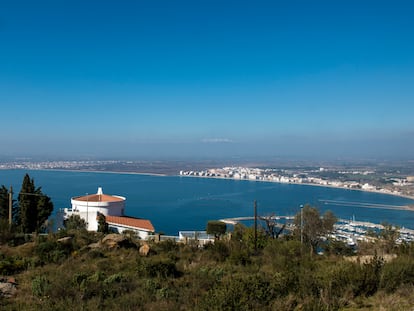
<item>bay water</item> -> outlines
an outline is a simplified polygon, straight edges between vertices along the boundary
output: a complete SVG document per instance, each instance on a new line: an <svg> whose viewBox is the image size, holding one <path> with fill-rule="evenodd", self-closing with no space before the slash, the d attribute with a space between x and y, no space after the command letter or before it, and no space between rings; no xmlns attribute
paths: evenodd
<svg viewBox="0 0 414 311"><path fill-rule="evenodd" d="M317 186L241 180L215 179L175 176L161 176L119 173L42 170L0 170L0 185L13 186L15 200L20 189L24 175L28 173L37 187L41 186L43 193L51 197L55 207L54 213L60 209L71 207L70 198L98 192L98 187L102 187L105 194L118 195L126 197L125 213L130 216L150 219L157 232L174 235L183 230L204 230L208 221L231 217L252 216L254 201L257 200L258 214L263 216L274 215L285 215L292 216L299 212L301 205L309 204L319 208L321 213L330 209L337 217L377 223L385 222L414 230L414 211L385 209L380 207L402 206L414 203L412 199L378 193Z"/></svg>

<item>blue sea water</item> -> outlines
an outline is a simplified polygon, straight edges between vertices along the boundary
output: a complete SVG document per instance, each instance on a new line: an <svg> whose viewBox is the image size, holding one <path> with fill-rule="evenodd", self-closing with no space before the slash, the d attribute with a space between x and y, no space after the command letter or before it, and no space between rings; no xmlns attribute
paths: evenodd
<svg viewBox="0 0 414 311"><path fill-rule="evenodd" d="M120 195L127 198L125 211L127 215L150 219L158 232L175 235L182 230L204 230L208 220L253 215L253 204L256 199L259 215L294 215L300 211L300 206L308 203L319 208L323 212L330 209L337 217L348 219L354 217L358 220L379 223L385 222L414 229L414 212L408 211L361 207L350 202L368 203L384 205L401 205L414 204L414 201L406 198L376 193L314 186L240 180L213 179L172 176L159 176L132 174L32 170L0 170L0 185L13 186L15 198L20 190L23 177L27 172L34 180L36 186L41 186L43 192L52 198L56 210L70 206L71 197L95 193L100 186L106 194ZM324 200L340 201L340 204L326 204Z"/></svg>

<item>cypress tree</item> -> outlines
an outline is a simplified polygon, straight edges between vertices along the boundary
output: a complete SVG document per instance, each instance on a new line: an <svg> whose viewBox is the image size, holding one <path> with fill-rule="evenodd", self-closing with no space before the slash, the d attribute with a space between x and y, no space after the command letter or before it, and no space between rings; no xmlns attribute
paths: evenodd
<svg viewBox="0 0 414 311"><path fill-rule="evenodd" d="M9 192L7 188L3 185L0 188L0 219L3 220L8 220L9 206Z"/></svg>
<svg viewBox="0 0 414 311"><path fill-rule="evenodd" d="M50 198L42 193L40 187L39 187L37 192L41 195L38 197L37 206L37 216L36 231L40 231L45 224L51 214L53 210L53 204Z"/></svg>
<svg viewBox="0 0 414 311"><path fill-rule="evenodd" d="M42 193L41 188L42 187L36 188L33 180L27 173L23 180L21 190L18 197L18 211L16 217L16 222L22 232L25 233L39 232L41 230L44 223L53 211L53 204L50 198Z"/></svg>

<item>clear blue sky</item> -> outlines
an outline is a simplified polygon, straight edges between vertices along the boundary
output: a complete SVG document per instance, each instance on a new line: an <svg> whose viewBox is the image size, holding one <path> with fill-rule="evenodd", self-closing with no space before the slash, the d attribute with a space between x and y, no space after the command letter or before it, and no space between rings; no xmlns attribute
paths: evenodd
<svg viewBox="0 0 414 311"><path fill-rule="evenodd" d="M80 1L70 0L33 1L5 0L0 2L0 155L89 156L202 156L206 157L229 156L373 156L384 157L395 156L414 157L414 1L225 1L203 0L181 1Z"/></svg>

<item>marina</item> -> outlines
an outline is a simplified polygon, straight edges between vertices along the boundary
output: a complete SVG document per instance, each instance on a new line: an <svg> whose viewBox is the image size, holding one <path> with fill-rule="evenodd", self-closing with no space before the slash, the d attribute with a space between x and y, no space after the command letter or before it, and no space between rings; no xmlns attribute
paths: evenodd
<svg viewBox="0 0 414 311"><path fill-rule="evenodd" d="M375 236L385 229L384 225L361 221L356 221L355 218L350 220L342 219L338 219L337 223L334 226L334 230L325 237L344 242L349 246L356 246L360 242L367 242L375 240ZM397 245L405 242L414 242L414 230L412 229L402 228L391 226L391 229L397 231L399 236L396 240ZM272 216L267 218L275 221L276 227L281 228L286 225L285 230L289 231L294 229L294 225L293 223L294 217L290 216ZM249 216L237 217L221 219L220 221L233 226L240 223L250 222L255 220L255 217ZM264 217L258 217L257 221L263 222Z"/></svg>

